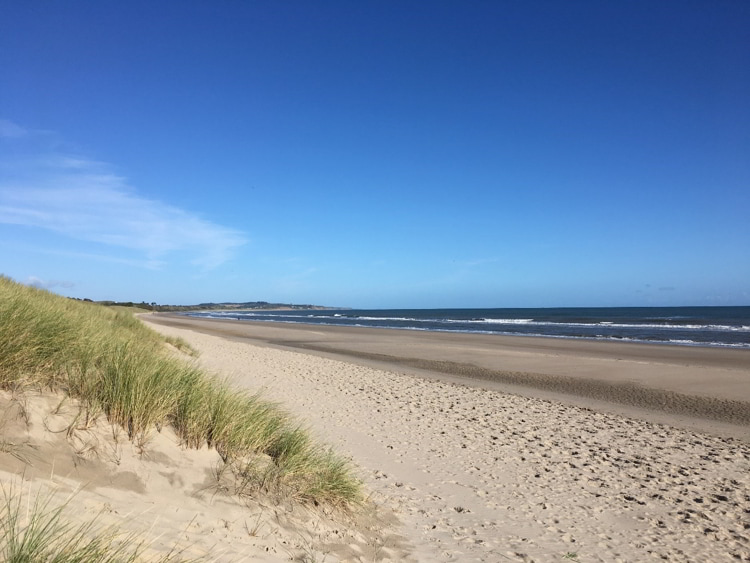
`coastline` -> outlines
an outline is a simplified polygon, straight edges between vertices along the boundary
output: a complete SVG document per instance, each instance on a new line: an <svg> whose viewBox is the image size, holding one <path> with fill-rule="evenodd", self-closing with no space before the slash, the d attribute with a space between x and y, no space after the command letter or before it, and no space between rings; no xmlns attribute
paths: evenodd
<svg viewBox="0 0 750 563"><path fill-rule="evenodd" d="M388 329L206 319L170 314L156 314L147 316L149 322L192 330L244 342L339 359L365 366L414 374L423 377L557 401L569 404L737 438L750 442L750 350L516 336L450 333Z"/></svg>
<svg viewBox="0 0 750 563"><path fill-rule="evenodd" d="M204 310L197 311L181 310L183 314L200 318L278 322L290 324L307 324L328 326L403 329L432 332L464 333L503 336L518 336L686 346L750 349L750 306L730 306L726 307L620 307L568 308L400 309L354 309L347 311L330 311L237 310L232 312Z"/></svg>
<svg viewBox="0 0 750 563"><path fill-rule="evenodd" d="M247 333L247 323L213 323L148 315L140 318L161 333L182 337L200 351L200 365L238 385L280 402L325 441L354 461L372 497L384 511L391 511L401 524L383 530L390 539L374 547L373 560L435 561L640 561L653 558L680 561L750 561L747 515L750 511L750 444L715 431L713 436L701 430L714 423L698 418L696 430L679 429L679 416L662 412L668 424L658 424L640 416L624 416L589 406L579 407L543 397L544 391L528 387L526 395L499 389L491 381L430 372L421 368L408 368L381 357L362 359L362 355L380 353L378 347L418 354L418 348L402 331L332 332L315 327L257 325ZM540 343L515 341L502 355L519 362L537 361L549 367L581 362L591 367L624 362L634 370L686 366L664 354L645 362L642 350L630 349L628 360L576 350L539 352ZM708 355L690 360L695 370L746 371L725 366L737 360ZM465 342L439 340L442 357L478 356ZM735 429L747 433L748 426L734 425ZM711 385L703 390L710 399Z"/></svg>

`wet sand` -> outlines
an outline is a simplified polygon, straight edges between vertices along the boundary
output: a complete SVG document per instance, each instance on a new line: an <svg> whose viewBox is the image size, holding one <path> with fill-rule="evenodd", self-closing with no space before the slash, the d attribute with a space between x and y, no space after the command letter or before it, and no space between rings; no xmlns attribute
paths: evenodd
<svg viewBox="0 0 750 563"><path fill-rule="evenodd" d="M580 340L434 332L223 320L193 318L179 315L149 315L149 322L183 328L245 342L337 358L367 366L399 371L533 397L559 400L566 403L729 436L750 440L750 350L638 344Z"/></svg>
<svg viewBox="0 0 750 563"><path fill-rule="evenodd" d="M161 557L176 547L184 557L207 557L210 561L360 561L531 562L561 561L638 562L648 560L750 562L750 397L748 351L617 344L597 342L206 320L174 315L142 315L143 321L166 335L182 337L199 352L198 365L234 385L278 402L323 442L350 459L373 502L364 513L334 519L314 508L258 497L236 497L222 476L220 455L209 447L187 450L170 428L153 431L144 445L131 444L125 431L101 418L87 420L75 402L50 393L0 393L0 487L19 494L24 507L39 495L65 507L70 522L113 526L148 542L147 556Z"/></svg>
<svg viewBox="0 0 750 563"><path fill-rule="evenodd" d="M183 337L200 352L199 364L240 387L258 391L287 408L324 441L352 460L375 502L399 518L402 525L381 530L382 542L367 544L372 552L353 557L342 554L341 561L500 561L535 562L562 561L638 562L648 560L689 561L750 561L750 443L731 437L731 428L746 439L749 426L666 412L670 404L649 409L573 395L597 389L606 399L634 398L647 405L650 397L675 398L676 407L686 410L691 400L715 417L744 421L746 399L747 355L718 350L604 345L597 343L440 334L204 320L147 315L141 318L163 334ZM685 374L690 394L683 390L678 375ZM640 391L617 395L621 385ZM626 415L611 412L612 407L628 410Z"/></svg>

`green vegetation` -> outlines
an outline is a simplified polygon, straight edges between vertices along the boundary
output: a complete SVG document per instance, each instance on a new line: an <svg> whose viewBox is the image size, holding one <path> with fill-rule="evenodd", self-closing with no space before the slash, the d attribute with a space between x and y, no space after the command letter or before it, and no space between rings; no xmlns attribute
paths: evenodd
<svg viewBox="0 0 750 563"><path fill-rule="evenodd" d="M66 505L52 506L51 497L37 495L30 507L22 507L22 495L17 491L3 489L3 501L0 507L0 558L4 561L14 563L31 563L35 562L62 563L76 562L83 563L121 563L141 561L149 545L131 534L122 534L111 528L97 529L92 521L74 527L62 516ZM151 560L157 562L179 561L179 553L170 553Z"/></svg>
<svg viewBox="0 0 750 563"><path fill-rule="evenodd" d="M267 310L282 309L305 310L325 310L331 308L306 304L272 303L261 301L239 302L211 303L203 303L192 305L171 305L157 304L156 302L148 303L144 302L138 303L133 302L101 301L94 302L88 298L81 301L117 308L134 310L137 312L147 312L151 311L160 312L174 312L208 310L243 310L258 309Z"/></svg>
<svg viewBox="0 0 750 563"><path fill-rule="evenodd" d="M216 449L241 484L241 493L252 494L259 491L310 502L346 507L360 500L360 483L354 478L348 464L330 450L314 442L300 426L277 406L255 395L234 389L226 382L206 374L197 367L169 353L164 339L129 313L94 304L63 298L42 290L26 287L0 275L0 388L17 392L32 386L62 391L79 400L89 417L103 412L110 422L121 425L136 444L144 445L152 431L171 424L181 440L192 448L206 444ZM170 343L179 348L187 348L184 342L173 338Z"/></svg>

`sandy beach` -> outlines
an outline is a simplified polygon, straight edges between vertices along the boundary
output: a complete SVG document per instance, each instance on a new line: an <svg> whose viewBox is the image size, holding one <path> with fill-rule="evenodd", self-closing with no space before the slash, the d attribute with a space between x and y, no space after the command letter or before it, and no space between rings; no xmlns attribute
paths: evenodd
<svg viewBox="0 0 750 563"><path fill-rule="evenodd" d="M65 504L65 521L128 534L123 541L142 542L147 561L170 553L213 561L489 561L750 561L750 355L747 351L615 344L595 342L204 320L175 315L146 315L139 318L164 335L182 337L200 353L197 362L207 371L280 404L322 441L350 459L369 496L365 508L350 514L263 496L237 496L237 483L225 472L218 452L205 446L188 450L170 428L154 429L142 445L129 442L126 431L101 416L88 419L75 401L46 391L0 392L0 482L5 496L19 500L23 518L39 497L51 507Z"/></svg>
<svg viewBox="0 0 750 563"><path fill-rule="evenodd" d="M553 399L576 405L745 438L750 437L750 352L745 350L699 347L688 347L545 338L508 337L495 335L451 333L276 323L241 322L196 318L177 315L148 316L150 322L226 337L233 340L339 359L360 365L530 396Z"/></svg>
<svg viewBox="0 0 750 563"><path fill-rule="evenodd" d="M456 335L199 320L175 316L150 316L143 319L160 332L182 336L201 352L200 364L244 387L263 390L267 397L279 401L310 426L319 437L353 459L374 499L400 521L383 530L372 559L427 561L640 561L654 559L674 561L750 561L750 443L749 437L750 354L743 351Z"/></svg>

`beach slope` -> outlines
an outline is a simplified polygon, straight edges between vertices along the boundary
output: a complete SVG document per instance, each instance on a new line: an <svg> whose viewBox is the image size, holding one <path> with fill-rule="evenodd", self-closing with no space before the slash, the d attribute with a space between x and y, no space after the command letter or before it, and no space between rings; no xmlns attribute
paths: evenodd
<svg viewBox="0 0 750 563"><path fill-rule="evenodd" d="M410 554L402 557L420 561L549 561L564 558L583 561L703 560L720 561L749 560L750 460L746 416L748 356L724 350L675 350L670 347L591 346L587 343L555 343L537 339L501 339L495 342L455 335L413 335L409 332L286 326L150 316L143 319L160 332L182 336L201 352L201 362L209 369L227 375L238 385L264 389L267 396L281 401L310 424L315 433L354 459L375 499L399 516ZM714 405L695 416L681 403L676 410L667 400L660 411L658 404L617 402L609 395L594 397L535 382L496 380L481 370L518 377L527 374L550 377L553 382L580 380L653 391L657 396Z"/></svg>

